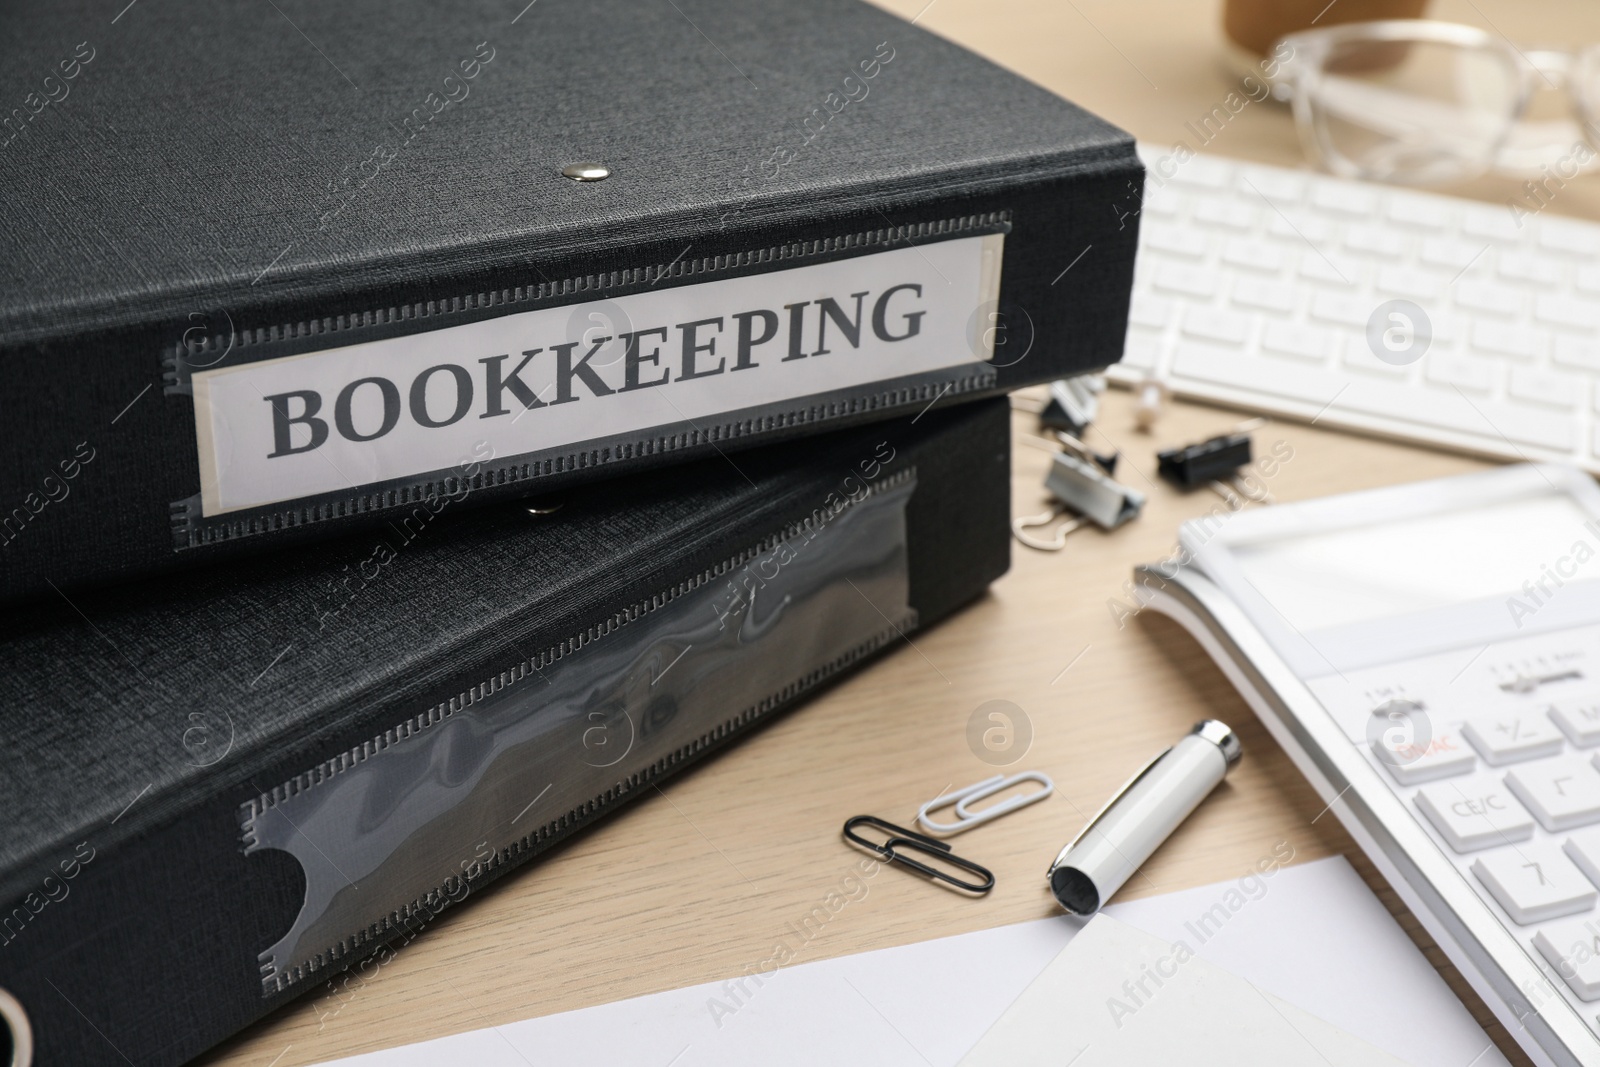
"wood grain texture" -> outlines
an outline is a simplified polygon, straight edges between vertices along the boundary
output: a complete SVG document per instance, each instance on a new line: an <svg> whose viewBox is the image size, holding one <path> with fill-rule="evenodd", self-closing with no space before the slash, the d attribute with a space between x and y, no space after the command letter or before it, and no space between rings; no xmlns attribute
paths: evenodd
<svg viewBox="0 0 1600 1067"><path fill-rule="evenodd" d="M1112 393L1091 442L1123 451L1122 479L1150 494L1143 518L1112 535L1083 530L1056 555L1015 548L1012 571L967 609L555 852L450 911L376 973L336 991L321 987L208 1057L212 1067L289 1067L736 975L772 955L774 941L821 902L861 858L838 837L844 818L866 812L909 822L919 802L993 772L967 745L967 720L985 700L1010 700L1025 711L1034 737L1013 768L1047 771L1059 794L961 839L961 851L994 869L999 883L990 897L970 901L890 870L870 880L868 894L837 913L797 956L804 962L1053 915L1042 875L1055 853L1132 770L1203 717L1221 717L1241 733L1246 756L1228 780L1122 891L1127 899L1240 877L1285 841L1300 861L1345 854L1517 1065L1529 1062L1471 993L1202 651L1171 622L1147 616L1122 621L1110 610L1133 566L1168 554L1178 523L1220 503L1210 492L1181 495L1155 480L1155 449L1226 430L1243 416L1198 405L1176 404L1153 438L1134 431L1126 394ZM1093 109L1151 142L1172 143L1231 86L1216 52L1218 8L1190 1L892 0L884 5ZM1278 499L1291 500L1477 469L1477 461L1294 424L1272 423L1256 432L1258 455L1283 441L1294 453L1268 483ZM1506 0L1450 0L1435 6L1435 16L1493 26L1517 40L1593 40L1600 36L1600 11L1574 3L1518 5ZM1301 159L1286 112L1252 103L1207 150L1295 166ZM1039 511L1048 452L1029 442L1035 419L1015 413L1014 511ZM1592 180L1567 187L1549 210L1600 217L1600 193ZM1517 194L1518 183L1486 179L1460 191L1496 202Z"/></svg>

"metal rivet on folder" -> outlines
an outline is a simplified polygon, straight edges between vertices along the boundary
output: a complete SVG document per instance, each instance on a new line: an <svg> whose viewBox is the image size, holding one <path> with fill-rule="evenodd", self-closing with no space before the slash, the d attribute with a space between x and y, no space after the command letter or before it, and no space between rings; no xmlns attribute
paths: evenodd
<svg viewBox="0 0 1600 1067"><path fill-rule="evenodd" d="M603 180L610 176L611 172L609 168L601 164L592 162L581 162L568 165L562 169L561 173L567 178L580 182L594 182Z"/></svg>

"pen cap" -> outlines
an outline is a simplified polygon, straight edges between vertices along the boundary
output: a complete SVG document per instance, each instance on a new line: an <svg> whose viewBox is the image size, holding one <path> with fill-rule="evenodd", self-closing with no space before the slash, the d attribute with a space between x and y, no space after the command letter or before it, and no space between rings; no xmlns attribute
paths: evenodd
<svg viewBox="0 0 1600 1067"><path fill-rule="evenodd" d="M1078 915L1092 915L1109 899L1226 775L1242 754L1238 738L1224 722L1209 719L1196 725L1190 734L1139 771L1058 856L1048 872L1050 891L1065 910Z"/></svg>

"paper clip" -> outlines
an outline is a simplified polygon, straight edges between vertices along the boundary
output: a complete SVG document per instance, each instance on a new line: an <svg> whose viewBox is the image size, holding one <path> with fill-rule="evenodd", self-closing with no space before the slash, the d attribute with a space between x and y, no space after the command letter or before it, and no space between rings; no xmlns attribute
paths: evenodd
<svg viewBox="0 0 1600 1067"><path fill-rule="evenodd" d="M918 824L932 834L954 835L1046 798L1054 791L1053 781L1044 773L1028 771L1009 776L997 775L961 789L943 795L922 805L917 814ZM977 812L971 810L970 805L1027 781L1038 782L1043 789L1019 795ZM929 817L931 813L953 805L958 821L953 823L940 823Z"/></svg>
<svg viewBox="0 0 1600 1067"><path fill-rule="evenodd" d="M870 815L859 815L846 820L842 834L849 841L883 857L888 863L901 865L958 889L980 895L989 892L995 884L994 875L987 869L952 852L949 845ZM965 882L947 873L904 855L900 851L915 851L981 877L983 881L974 883ZM881 845L868 840L855 833L855 827L863 824L872 826L890 835Z"/></svg>

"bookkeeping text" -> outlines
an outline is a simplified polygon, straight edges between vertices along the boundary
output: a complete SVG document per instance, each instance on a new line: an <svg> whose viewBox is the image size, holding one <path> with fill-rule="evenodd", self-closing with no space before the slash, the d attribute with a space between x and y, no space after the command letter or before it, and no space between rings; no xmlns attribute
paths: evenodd
<svg viewBox="0 0 1600 1067"><path fill-rule="evenodd" d="M882 342L901 342L920 335L924 315L922 284L902 283L881 290L854 292L843 300L827 297L783 305L780 310L762 308L721 316L478 357L475 361L443 362L423 369L407 383L377 374L352 379L331 395L318 389L289 390L264 396L273 421L272 459L316 450L335 433L351 442L372 442L392 432L405 419L426 430L450 426L475 413L478 419L496 419L535 410L760 368L767 353L784 353L768 363L817 358L860 347L865 330ZM529 378L547 383L536 391Z"/></svg>

